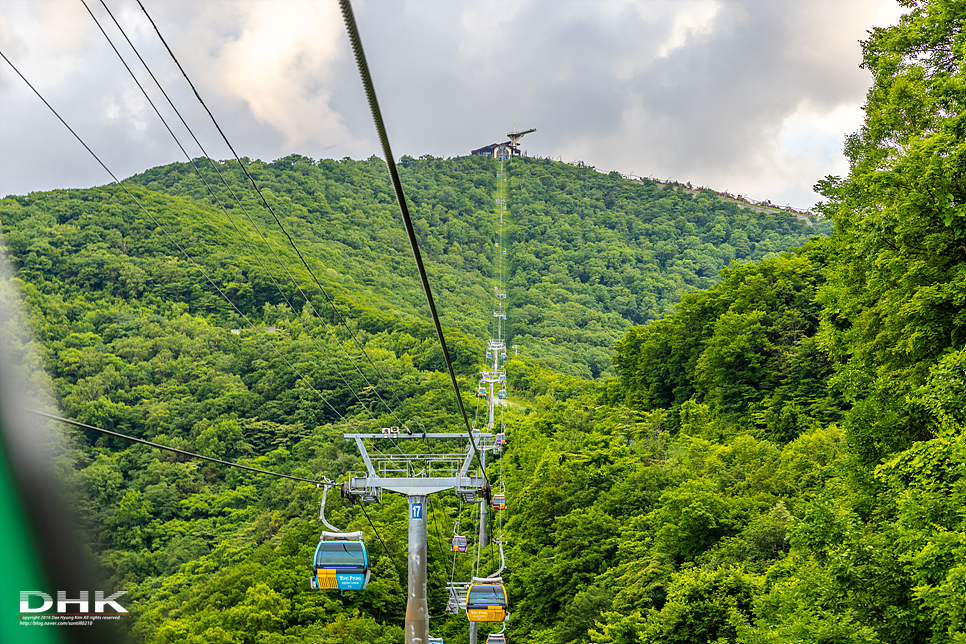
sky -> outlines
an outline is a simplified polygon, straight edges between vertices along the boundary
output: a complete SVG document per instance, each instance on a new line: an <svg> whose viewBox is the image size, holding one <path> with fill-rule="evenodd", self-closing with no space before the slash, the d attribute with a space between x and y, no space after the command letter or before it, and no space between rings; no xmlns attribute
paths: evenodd
<svg viewBox="0 0 966 644"><path fill-rule="evenodd" d="M520 142L529 155L584 162L601 170L685 182L803 209L820 200L811 187L826 174L846 175L849 167L841 152L844 136L858 129L871 76L861 68L861 40L872 27L896 24L902 12L894 0L355 0L353 6L395 157L457 157L486 144L503 141L511 129L537 128ZM294 153L316 158L367 158L381 153L336 0L141 0L238 154L268 161ZM187 158L136 85L90 14L103 26L191 157L202 156L105 10L107 5L210 156L223 160L232 156L135 0L0 0L0 49L118 178ZM0 195L108 184L110 177L8 65L0 59Z"/></svg>

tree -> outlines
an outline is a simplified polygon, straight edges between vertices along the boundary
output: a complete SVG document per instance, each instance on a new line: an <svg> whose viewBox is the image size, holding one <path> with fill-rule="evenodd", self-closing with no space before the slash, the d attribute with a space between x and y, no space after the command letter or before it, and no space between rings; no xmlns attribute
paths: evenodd
<svg viewBox="0 0 966 644"><path fill-rule="evenodd" d="M874 83L867 96L863 126L847 139L845 149L851 168L848 178L827 177L815 187L829 200L821 208L835 224L834 251L838 260L828 270L828 284L822 289L824 346L843 363L837 382L852 401L867 401L847 425L850 442L869 464L932 434L920 412L903 402L904 396L924 382L931 366L948 350L966 342L966 150L966 3L961 0L899 0L909 11L895 27L874 29L863 45L863 67L872 73ZM876 423L875 418L892 416L889 423Z"/></svg>
<svg viewBox="0 0 966 644"><path fill-rule="evenodd" d="M648 615L639 641L643 644L689 644L693 642L734 642L740 629L751 622L753 597L759 592L759 581L736 568L722 568L714 571L695 569L686 570L676 575L669 587L667 604L661 609Z"/></svg>

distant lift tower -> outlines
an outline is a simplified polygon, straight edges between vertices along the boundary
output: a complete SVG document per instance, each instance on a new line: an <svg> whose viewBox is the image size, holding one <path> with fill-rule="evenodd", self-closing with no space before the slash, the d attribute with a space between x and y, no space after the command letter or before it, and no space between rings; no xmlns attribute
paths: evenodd
<svg viewBox="0 0 966 644"><path fill-rule="evenodd" d="M507 383L505 362L507 358L506 343L503 335L507 317L505 308L506 292L496 287L493 292L497 300L497 306L492 315L496 320L496 336L488 341L486 352L486 368L481 373L481 383L489 384L488 401L488 428L492 437L495 426L495 408L497 404L505 405ZM483 548L488 544L487 525L488 503L481 503L479 511L479 547ZM466 596L469 584L451 584L449 588L452 597L459 607L466 610ZM482 466L485 471L485 460L486 448L498 454L502 449L502 445L497 442L491 445L485 445L481 453ZM470 622L469 644L478 644L478 622ZM499 435L505 437L505 428L501 425ZM494 386L499 387L499 393L495 395ZM521 138L527 132L518 133ZM500 549L502 562L502 543Z"/></svg>
<svg viewBox="0 0 966 644"><path fill-rule="evenodd" d="M514 157L519 155L519 141L525 134L536 132L535 128L528 129L524 131L518 132L515 129L507 134Z"/></svg>
<svg viewBox="0 0 966 644"><path fill-rule="evenodd" d="M453 489L466 503L483 499L488 504L491 490L481 472L470 473L470 466L475 453L474 443L482 456L486 447L491 449L495 439L491 432L472 437L465 433L413 433L406 429L402 432L396 427L382 429L382 434L345 434L344 439L356 443L367 469L365 476L357 476L351 473L342 490L344 496L360 499L365 502L379 502L384 491L406 495L408 499L408 598L405 625L405 644L428 644L429 620L427 597L427 518L429 494ZM464 439L468 444L464 453L407 454L383 453L374 447L373 442L382 439L395 441L403 439ZM380 456L370 458L369 447Z"/></svg>
<svg viewBox="0 0 966 644"><path fill-rule="evenodd" d="M496 319L497 329L496 338L489 339L486 351L487 367L481 374L480 381L489 385L488 406L488 428L492 431L495 425L495 404L505 404L496 400L503 400L504 393L497 397L494 390L495 386L502 392L506 391L507 384L505 364L506 356L506 345L503 337L503 329L506 319L506 311L503 306L507 294L495 287L494 292L498 305L492 316Z"/></svg>

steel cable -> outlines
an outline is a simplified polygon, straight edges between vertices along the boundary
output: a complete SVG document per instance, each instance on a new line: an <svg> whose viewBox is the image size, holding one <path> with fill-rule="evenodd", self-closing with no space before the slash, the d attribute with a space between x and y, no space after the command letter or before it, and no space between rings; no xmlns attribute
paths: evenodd
<svg viewBox="0 0 966 644"><path fill-rule="evenodd" d="M254 331L260 335L263 339L302 381L327 404L338 417L356 430L355 424L350 421L333 406L291 362L278 349L231 300L203 269L171 235L130 190L125 186L88 145L26 78L1 50L0 55L15 72L40 99L57 118L110 176L114 181L152 221L155 225L165 236L184 256L191 265L198 270L207 281L219 294Z"/></svg>
<svg viewBox="0 0 966 644"><path fill-rule="evenodd" d="M341 343L322 316L320 316L287 267L258 227L250 214L200 142L154 74L117 20L104 0L99 0L114 23L186 129L220 179L251 224L317 318L322 322L328 332L341 348ZM81 0L90 15L156 114L205 186L208 193L219 206L240 237L284 300L294 312L295 307L278 282L272 272L265 265L260 255L252 246L224 205L164 118L85 1ZM374 424L379 424L369 409L346 379L342 371L323 348L313 333L300 320L300 324L355 398L370 417Z"/></svg>
<svg viewBox="0 0 966 644"><path fill-rule="evenodd" d="M254 472L313 484L317 486L334 487L338 485L325 477L322 481L293 476L252 467L233 462L211 457L161 444L113 431L36 410L24 408L24 411L52 420L83 429L99 432L103 434L186 456Z"/></svg>
<svg viewBox="0 0 966 644"><path fill-rule="evenodd" d="M392 395L397 405L401 405L393 389L387 385L378 369L364 348L362 343L358 341L341 312L337 307L297 246L275 211L268 202L255 180L232 145L171 48L161 34L159 29L141 1L137 0L139 5L151 24L155 32L191 88L195 96L205 110L215 127L234 156L241 169L295 252L301 262L319 289L328 304L350 336L355 340L360 351L372 367L377 378ZM381 396L346 352L347 356L372 389L376 396L381 399ZM400 425L404 424L390 408L390 413L396 418Z"/></svg>
<svg viewBox="0 0 966 644"><path fill-rule="evenodd" d="M472 438L472 431L469 420L461 395L454 368L446 343L426 270L422 259L413 225L380 110L350 0L340 0L340 5L350 41L364 88L390 176L424 292L454 391L456 400L475 454L482 464L483 460L476 443ZM484 468L480 468L489 489L490 483Z"/></svg>

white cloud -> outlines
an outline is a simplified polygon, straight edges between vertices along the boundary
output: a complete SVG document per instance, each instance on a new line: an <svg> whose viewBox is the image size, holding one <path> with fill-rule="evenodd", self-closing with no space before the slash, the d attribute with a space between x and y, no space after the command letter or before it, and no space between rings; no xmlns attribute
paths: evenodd
<svg viewBox="0 0 966 644"><path fill-rule="evenodd" d="M671 52L684 46L691 35L706 34L711 31L713 22L721 7L718 3L713 0L698 1L692 6L685 7L675 15L673 21L668 38L660 47L658 51L658 57L663 58L668 56Z"/></svg>
<svg viewBox="0 0 966 644"><path fill-rule="evenodd" d="M895 23L900 8L891 0L518 0L356 2L354 7L395 154L453 156L499 139L513 126L538 128L523 144L533 154L582 160L603 168L679 179L802 206L816 200L810 186L824 174L842 172L841 140L855 125L870 76L860 68L859 40L872 25ZM271 160L295 152L317 157L381 154L335 0L167 0L145 4L240 154ZM97 144L119 175L182 159L77 0L5 0L0 15L0 44L83 134ZM71 151L73 144L8 70L0 70L0 193L96 182ZM214 157L229 154L133 0L107 0Z"/></svg>
<svg viewBox="0 0 966 644"><path fill-rule="evenodd" d="M334 89L328 83L332 75L332 64L343 56L342 19L336 2L247 2L234 7L239 15L240 34L224 44L206 74L209 83L224 94L243 100L257 120L276 128L284 134L286 145L293 149L313 143L329 143L350 144L354 142L340 115L329 106Z"/></svg>
<svg viewBox="0 0 966 644"><path fill-rule="evenodd" d="M841 151L843 133L855 131L861 124L864 115L860 104L840 104L833 109L820 111L810 106L804 105L783 120L781 130L778 136L778 142L781 152L788 154L807 154L827 163L833 163L833 157Z"/></svg>
<svg viewBox="0 0 966 644"><path fill-rule="evenodd" d="M93 49L93 34L83 27L92 26L89 15L80 2L69 2L65 0L43 0L38 2L9 2L0 7L0 48L19 68L25 61L33 76L43 80L35 84L41 87L58 85L85 68L86 58Z"/></svg>

